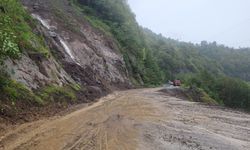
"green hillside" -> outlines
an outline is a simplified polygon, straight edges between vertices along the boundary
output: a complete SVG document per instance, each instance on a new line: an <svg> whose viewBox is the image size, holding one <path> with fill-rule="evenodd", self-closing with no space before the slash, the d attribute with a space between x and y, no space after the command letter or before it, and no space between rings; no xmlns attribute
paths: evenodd
<svg viewBox="0 0 250 150"><path fill-rule="evenodd" d="M196 87L207 93L209 97L213 98L220 104L236 108L242 108L249 109L250 93L249 85L245 81L250 81L250 49L235 49L220 45L215 42L211 43L205 42L205 41L200 44L195 44L177 41L156 34L149 30L139 26L135 19L135 15L131 11L126 0L90 0L74 0L72 4L79 8L86 15L85 17L97 28L114 37L119 44L132 80L137 84L142 84L150 86L162 84L171 79L181 78L187 86Z"/></svg>
<svg viewBox="0 0 250 150"><path fill-rule="evenodd" d="M193 87L199 91L202 91L222 105L238 108L250 109L250 88L247 81L250 81L250 49L246 48L238 49L231 48L215 43L202 42L201 44L195 44L177 41L156 34L149 30L139 26L126 0L69 0L68 4L76 10L94 27L102 32L107 36L113 38L123 56L129 75L130 79L134 85L142 87L149 87L158 86L163 84L170 80L178 78L182 79L187 87ZM50 57L50 52L43 36L35 34L34 30L36 23L26 11L18 0L2 0L0 3L0 60L1 64L6 58L17 59L24 53L35 54L45 58ZM71 87L58 87L49 86L36 92L30 91L24 86L19 83L12 81L4 71L4 66L1 66L0 77L0 90L1 96L0 107L1 103L15 106L18 99L26 100L26 103L46 104L46 101L58 93L64 93L63 102L67 98L74 100L76 94L80 89L76 90Z"/></svg>

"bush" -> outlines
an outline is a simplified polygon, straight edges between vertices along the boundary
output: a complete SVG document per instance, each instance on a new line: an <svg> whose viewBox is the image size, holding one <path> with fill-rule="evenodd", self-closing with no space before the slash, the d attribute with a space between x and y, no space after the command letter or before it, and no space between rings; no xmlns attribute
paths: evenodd
<svg viewBox="0 0 250 150"><path fill-rule="evenodd" d="M11 104L21 103L33 105L42 105L43 103L42 99L38 97L30 90L22 84L13 80L12 80L5 76L1 75L0 76L0 99L1 103L13 103Z"/></svg>
<svg viewBox="0 0 250 150"><path fill-rule="evenodd" d="M232 108L243 108L249 110L250 110L250 86L245 82L241 80L227 77L226 77L219 80L218 81L217 85L217 89L221 89L218 92L219 98L222 99L224 104Z"/></svg>
<svg viewBox="0 0 250 150"><path fill-rule="evenodd" d="M15 35L13 30L10 29L11 23L10 24L11 20L9 16L7 16L1 15L0 18L0 59L2 59L7 56L12 57L10 58L15 58L19 56L20 55L20 51L17 43L17 39L16 35ZM6 27L7 26L9 27Z"/></svg>
<svg viewBox="0 0 250 150"><path fill-rule="evenodd" d="M187 91L186 94L187 92L187 97L193 101L198 102L203 102L209 104L218 104L218 102L211 98L203 89L194 87L190 87Z"/></svg>
<svg viewBox="0 0 250 150"><path fill-rule="evenodd" d="M37 95L47 103L63 103L67 102L72 103L77 100L76 93L75 89L76 90L80 89L79 88L78 86L74 86L74 90L73 88L68 86L64 87L54 86L47 86L49 87L44 87L44 88L37 92Z"/></svg>
<svg viewBox="0 0 250 150"><path fill-rule="evenodd" d="M208 96L215 100L220 104L233 108L242 108L246 110L250 110L250 88L249 84L239 79L221 76L212 76L214 75L207 73L209 72L202 72L202 73L183 76L182 77L185 83L186 84L192 87L201 89L203 92L208 94Z"/></svg>
<svg viewBox="0 0 250 150"><path fill-rule="evenodd" d="M2 60L6 57L14 58L18 58L20 56L21 52L22 51L26 50L27 52L38 53L47 57L49 53L48 49L45 45L44 41L37 35L36 35L32 32L32 28L30 26L34 27L34 21L29 14L25 11L23 7L20 3L19 0L0 0L0 6L6 11L0 11L0 59Z"/></svg>

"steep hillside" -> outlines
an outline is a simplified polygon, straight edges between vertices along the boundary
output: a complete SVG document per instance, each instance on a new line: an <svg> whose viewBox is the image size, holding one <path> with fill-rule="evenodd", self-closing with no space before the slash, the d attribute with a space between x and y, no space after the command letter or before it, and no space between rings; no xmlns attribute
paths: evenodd
<svg viewBox="0 0 250 150"><path fill-rule="evenodd" d="M27 114L31 114L38 118L40 114L47 114L51 115L71 105L89 101L115 90L136 87L149 87L161 85L168 80L180 77L191 87L195 86L221 104L226 104L231 107L234 102L237 108L250 108L249 98L250 88L245 82L236 79L226 78L225 76L240 78L249 81L250 49L233 49L213 43L204 42L198 45L187 43L165 38L139 26L128 5L126 0L34 0L0 0L0 60L1 64L0 77L0 119L30 120ZM239 88L228 88L230 81ZM218 88L228 89L218 93ZM209 83L206 77L211 77ZM235 97L241 98L236 102ZM237 94L232 95L232 91Z"/></svg>
<svg viewBox="0 0 250 150"><path fill-rule="evenodd" d="M29 11L32 15L43 27L48 36L50 36L50 46L56 58L62 63L63 67L71 76L74 80L84 85L99 85L100 87L110 89L118 87L125 87L129 85L126 68L121 55L117 46L112 39L106 36L101 32L92 28L77 10L70 6L68 0L56 0L52 2L48 0L38 1L23 0L23 4L27 7Z"/></svg>
<svg viewBox="0 0 250 150"><path fill-rule="evenodd" d="M130 79L132 79L133 83L142 84L145 86L151 85L157 85L165 82L170 79L181 78L188 87L189 85L191 92L191 97L200 97L204 102L209 101L215 101L219 104L235 108L243 108L249 111L250 107L250 88L248 84L242 80L249 81L249 68L250 64L249 59L250 53L250 49L235 49L220 45L215 42L211 43L203 42L200 44L196 44L181 42L163 37L139 26L135 20L135 16L131 11L126 1L126 0L115 1L111 0L105 0L101 1L95 0L71 0L71 4L81 12L84 13L88 21L95 27L103 31L108 35L111 35L119 44L127 67L129 71ZM235 79L230 77L235 77Z"/></svg>
<svg viewBox="0 0 250 150"><path fill-rule="evenodd" d="M248 48L235 49L227 47L223 45L217 44L216 42L210 43L204 41L199 44L195 44L183 42L171 39L158 35L147 29L144 29L145 36L148 44L149 44L151 49L152 49L160 67L165 71L166 78L171 78L177 74L190 73L190 72L195 73L201 72L205 70L209 72L214 74L219 75L223 74L229 76L239 78L243 80L250 81L249 75L250 65L250 49Z"/></svg>
<svg viewBox="0 0 250 150"><path fill-rule="evenodd" d="M213 61L216 62L222 66L222 71L227 75L232 77L236 77L247 81L250 81L250 58L249 60L250 54L250 50L249 48L245 48L235 49L227 47L223 45L219 45L215 43L217 42L212 43L208 43L204 41L197 47L199 50L200 54L206 57L207 57Z"/></svg>
<svg viewBox="0 0 250 150"><path fill-rule="evenodd" d="M157 35L149 30L145 29L146 39L151 48L159 66L162 70L164 79L169 79L180 78L186 86L190 88L190 98L193 100L198 99L198 101L209 102L211 98L220 104L234 108L241 108L250 111L250 85L245 81L249 81L250 49L235 49L220 45L215 42L211 43L208 43L204 41L200 44L196 44L181 42L163 37L161 35Z"/></svg>
<svg viewBox="0 0 250 150"><path fill-rule="evenodd" d="M79 9L79 11L83 13L85 17L94 27L103 31L108 35L112 35L117 42L123 55L131 80L134 84L147 86L154 85L159 85L162 81L162 76L159 68L151 52L152 52L146 43L142 28L138 24L135 19L135 15L131 11L128 5L126 0L117 0L119 1L107 0L102 1L94 0L91 1L87 0L71 0L73 6Z"/></svg>
<svg viewBox="0 0 250 150"><path fill-rule="evenodd" d="M38 115L43 112L43 108L49 108L52 114L62 108L66 108L71 104L85 102L101 96L115 89L126 89L131 87L127 70L121 53L118 46L111 36L107 36L101 31L91 26L81 13L66 0L57 0L53 1L47 0L23 0L22 4L17 0L4 0L0 2L1 14L1 24L0 28L1 38L1 49L0 56L2 62L0 80L1 84L0 89L0 115L4 118L27 119L27 114L34 113Z"/></svg>
<svg viewBox="0 0 250 150"><path fill-rule="evenodd" d="M131 76L138 82L141 81L147 84L156 84L171 78L175 78L178 74L195 73L199 73L205 70L216 75L224 75L238 78L249 81L249 67L250 62L248 58L250 55L250 49L245 48L239 49L235 49L220 45L215 42L211 43L204 41L200 44L195 44L177 41L158 35L147 29L140 27L135 20L135 16L131 11L126 1L122 0L117 1L107 0L100 1L96 0L89 1L87 0L71 0L73 6L78 7L79 11L83 12L86 16L85 16L92 25L110 35L111 34L117 41L121 47L121 50L124 56L126 64ZM147 81L149 77L151 81Z"/></svg>
<svg viewBox="0 0 250 150"><path fill-rule="evenodd" d="M143 29L146 35L147 44L148 43L153 52L155 57L157 58L157 62L162 69L164 73L164 78L166 79L170 79L176 77L177 74L193 73L201 71L204 69L217 74L221 73L221 68L220 64L217 63L200 54L199 50L195 47L195 45L190 43L180 42L170 39L168 39L160 35L156 35L156 34L147 29Z"/></svg>

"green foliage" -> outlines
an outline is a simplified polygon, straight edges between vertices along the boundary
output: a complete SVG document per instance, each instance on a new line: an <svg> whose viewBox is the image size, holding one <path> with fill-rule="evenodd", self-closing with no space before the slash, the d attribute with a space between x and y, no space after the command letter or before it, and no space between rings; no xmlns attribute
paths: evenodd
<svg viewBox="0 0 250 150"><path fill-rule="evenodd" d="M158 35L147 29L144 29L144 33L146 38L146 42L149 46L153 53L157 61L157 63L162 70L164 74L165 81L169 79L174 79L178 73L198 73L205 69L209 72L210 72L214 74L221 74L223 69L222 68L220 64L202 55L201 54L198 48L198 45L195 45L191 43L180 42L175 40L169 39L166 38L160 35Z"/></svg>
<svg viewBox="0 0 250 150"><path fill-rule="evenodd" d="M144 49L143 52L144 52L144 56L143 58L145 67L144 72L143 80L146 84L147 85L157 85L161 84L162 80L161 74L160 73L160 69L157 64L153 56L152 55L151 51Z"/></svg>
<svg viewBox="0 0 250 150"><path fill-rule="evenodd" d="M33 20L30 16L24 9L20 3L19 0L2 0L0 1L0 5L4 10L5 11L0 11L0 59L4 59L6 57L14 58L18 58L20 56L21 52L22 51L26 50L28 52L34 53L38 53L48 57L49 53L48 49L46 48L45 44L41 38L33 33L31 27L29 26L34 26Z"/></svg>
<svg viewBox="0 0 250 150"><path fill-rule="evenodd" d="M170 79L174 79L179 77L183 79L186 84L196 88L194 94L199 95L198 97L202 101L213 104L217 103L227 105L225 106L240 108L249 108L249 98L247 94L249 85L237 79L223 77L226 75L234 77L239 77L246 80L250 80L249 71L250 61L250 49L240 49L238 50L219 45L215 42L211 43L203 42L200 44L196 44L181 42L176 40L168 39L149 30L141 28L137 23L134 16L125 0L74 0L74 4L79 6L81 12L87 15L87 20L94 26L107 33L111 33L114 38L118 41L126 64L130 74L131 80L135 85L142 84L144 81L144 86L157 85ZM234 87L230 86L230 81Z"/></svg>
<svg viewBox="0 0 250 150"><path fill-rule="evenodd" d="M13 104L17 103L21 101L25 103L33 104L37 104L40 105L43 103L42 99L36 96L33 92L28 89L22 84L10 79L4 75L0 75L0 101L5 101Z"/></svg>
<svg viewBox="0 0 250 150"><path fill-rule="evenodd" d="M7 56L12 57L10 58L15 58L19 56L20 55L20 51L17 42L17 37L15 35L13 30L11 30L11 18L9 16L1 15L0 18L0 59L2 59Z"/></svg>
<svg viewBox="0 0 250 150"><path fill-rule="evenodd" d="M147 86L158 85L165 81L179 77L189 86L196 87L194 94L198 94L201 100L210 103L215 103L213 99L219 103L234 108L239 108L250 109L249 92L250 94L249 85L241 80L225 77L226 75L239 78L250 81L250 49L235 49L212 43L203 42L200 44L187 43L165 38L139 26L135 20L135 16L131 11L126 0L69 0L70 4L82 15L96 28L102 31L107 35L113 37L118 45L124 58L132 82L136 85L142 85ZM45 41L42 36L37 35L32 32L35 26L35 22L24 9L18 0L0 0L0 6L5 10L0 12L0 61L7 57L14 58L18 58L22 51L33 53L49 57L49 53L48 49L45 45ZM34 100L40 104L44 104L52 102L70 102L75 101L77 92L84 90L78 85L74 85L63 87L53 86L45 87L35 94L26 88L21 84L11 80L5 76L0 75L0 98L8 100L14 104L20 100L25 100L29 102ZM77 32L79 29L72 24L72 21L67 20L66 24L72 31ZM64 19L63 13L55 9L55 15L61 19ZM56 3L61 2L57 0Z"/></svg>
<svg viewBox="0 0 250 150"><path fill-rule="evenodd" d="M78 86L73 86L74 88L73 90L72 87L67 87L69 86L64 87L54 86L47 86L49 87L45 87L38 92L38 95L47 103L63 103L67 102L68 103L72 103L77 100L76 94L74 90L80 90Z"/></svg>
<svg viewBox="0 0 250 150"><path fill-rule="evenodd" d="M217 89L221 89L218 92L219 98L222 99L224 104L232 108L243 108L250 111L250 86L242 80L231 78L226 77L219 80L218 81L217 85Z"/></svg>
<svg viewBox="0 0 250 150"><path fill-rule="evenodd" d="M36 91L32 91L29 89L23 84L10 79L6 74L1 72L0 75L0 113L9 113L13 112L17 113L23 109L27 109L29 107L39 106L39 107L53 104L57 104L61 105L66 106L69 104L72 104L77 102L77 100L81 100L81 98L76 96L79 94L83 94L84 93L86 89L77 84L75 84L64 86L57 86L53 85L45 87Z"/></svg>
<svg viewBox="0 0 250 150"><path fill-rule="evenodd" d="M189 98L190 100L198 102L203 102L209 104L218 104L218 102L216 101L207 94L203 89L192 86L187 90L186 94Z"/></svg>
<svg viewBox="0 0 250 150"><path fill-rule="evenodd" d="M144 29L144 33L146 38L146 42L149 46L157 60L157 63L164 73L165 79L174 78L177 74L182 73L199 73L203 70L206 70L211 73L217 75L225 75L238 78L249 81L250 79L250 58L250 49L245 48L237 49L230 48L222 45L218 45L216 42L210 43L204 41L199 44L195 44L177 41L177 40L168 39L160 35L158 35L147 29Z"/></svg>
<svg viewBox="0 0 250 150"><path fill-rule="evenodd" d="M250 81L250 58L249 60L250 54L250 50L249 48L245 48L235 49L227 47L223 45L219 45L215 42L211 43L206 43L208 42L204 41L196 48L198 48L201 55L210 59L220 65L221 67L222 72L228 76L239 78L240 78L244 80Z"/></svg>
<svg viewBox="0 0 250 150"><path fill-rule="evenodd" d="M182 77L181 77L185 84L189 85L193 88L198 88L204 90L204 92L208 94L211 98L216 100L219 104L223 104L226 106L233 108L242 108L248 110L250 110L250 85L245 82L239 79L222 76L215 76L205 71L202 72L198 74L188 75L182 75Z"/></svg>
<svg viewBox="0 0 250 150"><path fill-rule="evenodd" d="M80 6L75 9L80 9L81 12L85 14L85 18L95 27L101 30L108 35L110 35L115 38L118 42L131 78L135 83L139 84L143 84L146 86L155 85L159 85L162 81L162 74L150 49L144 39L145 39L143 32L141 28L137 23L135 19L135 15L131 11L128 5L126 0L120 0L116 1L112 0L72 0L71 6L72 5Z"/></svg>
<svg viewBox="0 0 250 150"><path fill-rule="evenodd" d="M77 84L71 84L70 87L75 91L76 91L87 90L85 89L82 87L80 86L82 85Z"/></svg>
<svg viewBox="0 0 250 150"><path fill-rule="evenodd" d="M80 86L81 85L76 84L64 86L63 87L59 86L54 86L42 87L44 88L37 90L39 91L32 91L29 89L23 84L10 79L7 75L1 73L0 78L0 115L3 115L8 117L12 117L16 116L21 113L24 112L28 111L29 107L33 108L36 107L41 107L51 105L61 106L66 107L70 104L76 103L78 99L79 101L84 99L86 97L79 97L78 93L79 94L83 95L85 91L85 89Z"/></svg>
<svg viewBox="0 0 250 150"><path fill-rule="evenodd" d="M4 32L0 31L0 39L1 43L0 44L1 46L0 51L2 56L8 56L12 58L12 57L16 57L20 55L20 52L18 46L15 42L16 35L15 37L13 33Z"/></svg>

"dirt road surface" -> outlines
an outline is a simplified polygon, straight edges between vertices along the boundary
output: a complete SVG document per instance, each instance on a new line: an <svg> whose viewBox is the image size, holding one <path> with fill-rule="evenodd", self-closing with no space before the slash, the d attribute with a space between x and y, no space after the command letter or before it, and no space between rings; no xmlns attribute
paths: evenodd
<svg viewBox="0 0 250 150"><path fill-rule="evenodd" d="M92 105L72 113L65 116L51 118L25 124L10 129L0 134L0 150L211 150L250 150L250 115L245 113L187 101L165 95L165 94L156 91L160 89L138 89L128 91L116 92L103 98L98 102Z"/></svg>

